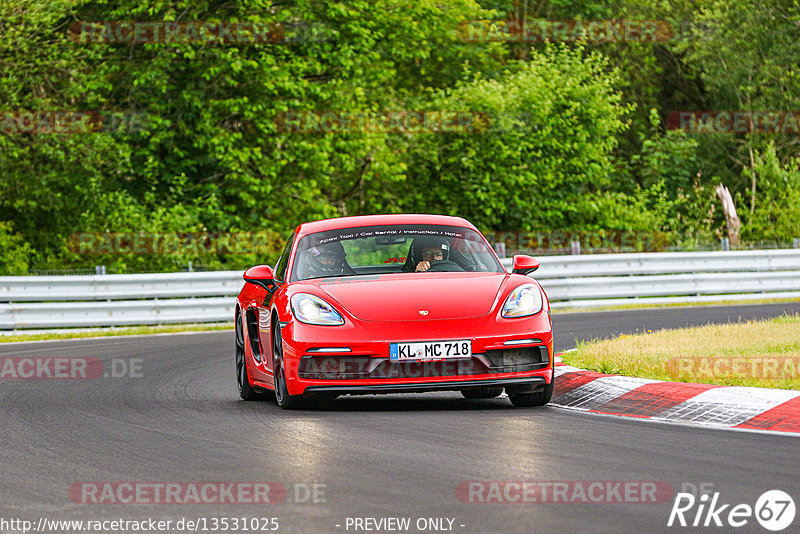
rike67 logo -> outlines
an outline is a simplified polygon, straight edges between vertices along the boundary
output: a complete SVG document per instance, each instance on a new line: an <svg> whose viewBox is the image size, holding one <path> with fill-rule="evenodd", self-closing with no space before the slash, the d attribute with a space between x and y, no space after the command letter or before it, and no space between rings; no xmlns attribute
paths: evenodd
<svg viewBox="0 0 800 534"><path fill-rule="evenodd" d="M770 531L780 531L785 529L793 523L796 511L795 504L791 496L780 490L770 490L760 495L754 506L744 503L734 505L720 502L720 493L716 491L712 494L704 493L698 497L691 493L677 493L669 518L667 526L696 527L721 527L725 526L737 528L749 524L753 518L764 528Z"/></svg>

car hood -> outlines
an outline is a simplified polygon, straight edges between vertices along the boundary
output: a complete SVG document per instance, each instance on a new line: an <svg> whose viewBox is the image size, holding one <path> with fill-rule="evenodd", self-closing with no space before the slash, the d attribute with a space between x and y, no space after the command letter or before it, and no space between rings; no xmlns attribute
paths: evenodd
<svg viewBox="0 0 800 534"><path fill-rule="evenodd" d="M319 285L321 290L329 295L350 314L362 320L375 321L409 321L447 319L460 319L485 315L493 309L500 289L507 275L500 273L406 273L369 277L340 278L334 283L322 281Z"/></svg>

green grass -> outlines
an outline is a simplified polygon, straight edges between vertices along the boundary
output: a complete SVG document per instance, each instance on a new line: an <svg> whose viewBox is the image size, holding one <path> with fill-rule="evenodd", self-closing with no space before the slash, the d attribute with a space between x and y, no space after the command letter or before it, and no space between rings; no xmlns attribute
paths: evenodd
<svg viewBox="0 0 800 534"><path fill-rule="evenodd" d="M563 355L562 359L569 365L599 372L662 380L800 390L800 315L785 315L774 319L733 324L716 325L623 335L618 338L579 343L577 349Z"/></svg>
<svg viewBox="0 0 800 534"><path fill-rule="evenodd" d="M27 341L69 339L138 335L147 335L165 333L194 332L232 330L234 326L232 322L228 324L185 324L154 326L121 327L101 328L82 331L71 331L67 330L56 333L17 334L0 336L0 343Z"/></svg>

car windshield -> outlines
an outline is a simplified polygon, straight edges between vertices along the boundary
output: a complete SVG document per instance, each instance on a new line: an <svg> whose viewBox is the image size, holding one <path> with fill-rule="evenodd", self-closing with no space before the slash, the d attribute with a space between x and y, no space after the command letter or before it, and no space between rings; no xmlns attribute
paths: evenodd
<svg viewBox="0 0 800 534"><path fill-rule="evenodd" d="M384 225L341 229L310 234L302 238L298 245L292 275L292 281L320 278L397 273L406 272L411 276L422 270L429 272L505 272L495 255L481 235L472 229L455 226L433 225Z"/></svg>

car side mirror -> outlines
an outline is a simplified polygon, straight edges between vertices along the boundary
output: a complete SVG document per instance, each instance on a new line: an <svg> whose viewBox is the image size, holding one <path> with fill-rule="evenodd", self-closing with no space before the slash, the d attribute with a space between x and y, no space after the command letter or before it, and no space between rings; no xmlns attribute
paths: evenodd
<svg viewBox="0 0 800 534"><path fill-rule="evenodd" d="M540 265L540 262L531 256L523 255L515 255L513 258L513 266L512 273L526 275L538 269Z"/></svg>
<svg viewBox="0 0 800 534"><path fill-rule="evenodd" d="M259 265L249 268L244 272L243 277L246 283L250 283L262 287L268 291L272 292L276 286L275 282L273 269L269 266L265 265Z"/></svg>

